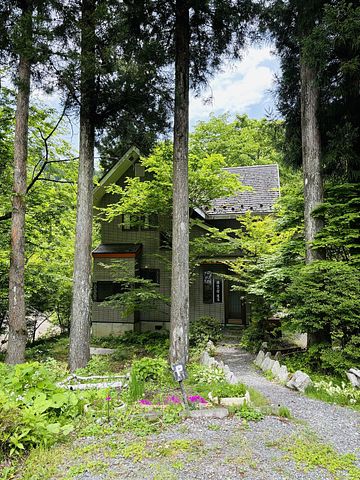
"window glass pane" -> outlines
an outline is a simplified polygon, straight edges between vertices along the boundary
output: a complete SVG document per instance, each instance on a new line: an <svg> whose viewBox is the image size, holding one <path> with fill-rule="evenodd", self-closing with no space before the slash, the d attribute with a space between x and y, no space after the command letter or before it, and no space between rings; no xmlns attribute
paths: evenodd
<svg viewBox="0 0 360 480"><path fill-rule="evenodd" d="M140 277L146 280L151 280L153 283L160 284L160 270L158 269L150 269L146 268L144 269L140 269Z"/></svg>
<svg viewBox="0 0 360 480"><path fill-rule="evenodd" d="M116 283L109 281L101 281L96 283L96 287L94 290L94 294L95 300L96 302L100 302L104 301L113 295L124 292L124 285L120 283Z"/></svg>

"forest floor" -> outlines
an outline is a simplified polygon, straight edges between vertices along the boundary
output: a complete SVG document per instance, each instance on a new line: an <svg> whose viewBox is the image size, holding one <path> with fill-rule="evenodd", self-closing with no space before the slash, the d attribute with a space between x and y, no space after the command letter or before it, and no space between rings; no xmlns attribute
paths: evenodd
<svg viewBox="0 0 360 480"><path fill-rule="evenodd" d="M255 388L263 394L272 405L286 407L291 413L291 418L269 415L257 422L243 420L235 416L222 419L199 419L189 418L178 424L168 426L159 433L138 437L131 433L112 434L106 439L93 437L83 438L66 453L53 479L100 480L120 479L139 480L185 480L189 479L226 480L244 479L253 480L307 479L311 480L360 479L360 413L350 409L314 400L266 379L254 366L252 355L232 345L224 345L217 348L218 356L228 365L242 383Z"/></svg>

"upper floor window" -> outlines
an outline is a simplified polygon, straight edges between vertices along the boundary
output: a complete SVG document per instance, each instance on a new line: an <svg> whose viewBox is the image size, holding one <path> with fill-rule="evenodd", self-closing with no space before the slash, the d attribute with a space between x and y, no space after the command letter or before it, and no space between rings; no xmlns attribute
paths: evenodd
<svg viewBox="0 0 360 480"><path fill-rule="evenodd" d="M160 284L160 269L155 269L145 268L141 268L139 272L139 276L143 279L147 280L151 280L152 282L156 284Z"/></svg>
<svg viewBox="0 0 360 480"><path fill-rule="evenodd" d="M122 214L122 229L125 230L137 231L142 230L156 230L158 226L158 216L155 214L136 215L130 214Z"/></svg>
<svg viewBox="0 0 360 480"><path fill-rule="evenodd" d="M122 293L125 291L126 287L121 283L114 282L110 281L99 281L93 284L93 298L95 302L102 302L108 299L112 296L116 294Z"/></svg>

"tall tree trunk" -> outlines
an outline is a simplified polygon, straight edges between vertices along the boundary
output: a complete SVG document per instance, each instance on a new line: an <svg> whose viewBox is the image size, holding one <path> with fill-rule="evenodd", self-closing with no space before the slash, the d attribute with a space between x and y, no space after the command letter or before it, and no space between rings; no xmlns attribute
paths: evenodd
<svg viewBox="0 0 360 480"><path fill-rule="evenodd" d="M323 202L323 185L321 161L321 140L318 119L319 89L316 83L316 71L308 64L302 56L301 61L301 117L302 139L302 155L304 187L304 210L306 253L306 263L311 263L312 261L324 258L323 252L318 249L313 249L312 244L316 235L323 228L323 220L312 216L313 210Z"/></svg>
<svg viewBox="0 0 360 480"><path fill-rule="evenodd" d="M323 227L323 220L312 216L313 210L323 202L323 184L321 160L321 141L320 130L318 121L319 89L316 82L316 72L314 68L308 64L305 58L301 56L300 72L301 82L301 117L302 139L302 156L304 188L304 217L306 252L306 263L310 263L316 260L320 260L324 258L324 253L322 249L314 249L312 244L317 234ZM325 326L322 330L308 333L308 346L322 342L329 342L331 337L329 327Z"/></svg>
<svg viewBox="0 0 360 480"><path fill-rule="evenodd" d="M6 363L11 364L23 363L25 359L25 351L27 338L25 296L24 289L25 253L25 220L26 204L25 199L26 193L28 142L28 126L31 68L31 62L29 55L32 38L32 12L28 2L24 2L22 9L22 34L26 47L20 55L18 73L18 88L16 110L15 139L14 144L14 181L12 207L11 242L11 253L9 279L9 330Z"/></svg>
<svg viewBox="0 0 360 480"><path fill-rule="evenodd" d="M189 306L189 211L188 188L188 142L189 120L189 43L190 37L188 1L176 0L176 48L175 71L175 99L174 132L173 183L173 225L172 258L171 309L170 338L170 363L187 362L188 352Z"/></svg>
<svg viewBox="0 0 360 480"><path fill-rule="evenodd" d="M80 119L79 165L78 184L76 230L74 268L72 308L70 332L70 345L69 366L71 371L85 367L90 357L91 298L91 277L92 263L91 256L92 234L93 182L95 127L94 129L95 106L95 0L83 0L82 5L81 36L81 96Z"/></svg>

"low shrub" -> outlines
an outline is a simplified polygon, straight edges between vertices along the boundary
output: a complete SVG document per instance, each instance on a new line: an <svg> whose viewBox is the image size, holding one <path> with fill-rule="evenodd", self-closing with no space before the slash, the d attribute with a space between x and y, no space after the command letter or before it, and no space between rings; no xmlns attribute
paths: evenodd
<svg viewBox="0 0 360 480"><path fill-rule="evenodd" d="M344 383L338 384L333 381L323 380L315 381L313 385L306 390L306 393L310 396L321 400L346 406L352 406L360 409L360 390L356 389L353 387Z"/></svg>
<svg viewBox="0 0 360 480"><path fill-rule="evenodd" d="M169 375L169 369L168 364L166 360L162 358L153 358L145 357L141 359L134 361L132 365L132 375L135 375L138 381L146 382L151 381L161 383L165 381Z"/></svg>
<svg viewBox="0 0 360 480"><path fill-rule="evenodd" d="M237 409L235 415L247 421L259 421L263 419L264 415L260 410L256 409L251 406L244 404L244 405Z"/></svg>
<svg viewBox="0 0 360 480"><path fill-rule="evenodd" d="M0 365L0 452L4 455L14 455L40 445L47 446L70 433L74 429L73 420L84 412L84 406L87 402L86 394L82 393L62 390L56 386L56 381L59 377L59 371L35 362L22 364L11 367L4 365Z"/></svg>
<svg viewBox="0 0 360 480"><path fill-rule="evenodd" d="M219 367L215 365L210 366L206 366L194 364L189 370L190 381L195 384L210 384L222 382L225 382L225 376L223 370Z"/></svg>
<svg viewBox="0 0 360 480"><path fill-rule="evenodd" d="M218 319L214 317L208 316L204 316L190 323L190 327L189 336L190 345L194 346L206 344L210 339L215 342L221 339L222 333L222 325Z"/></svg>
<svg viewBox="0 0 360 480"><path fill-rule="evenodd" d="M225 382L221 382L216 385L211 392L212 396L215 397L221 398L230 397L242 397L245 395L246 391L246 386L243 384L230 384Z"/></svg>

